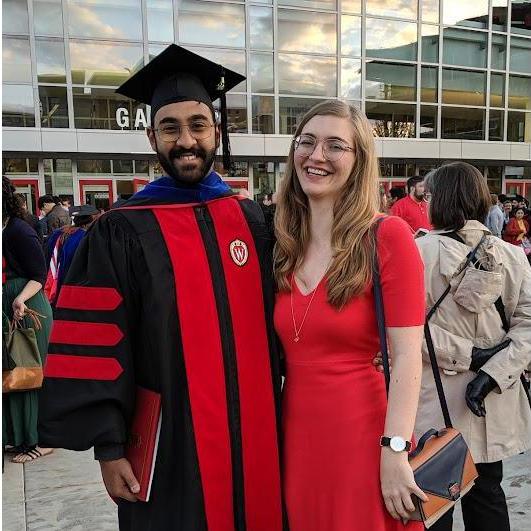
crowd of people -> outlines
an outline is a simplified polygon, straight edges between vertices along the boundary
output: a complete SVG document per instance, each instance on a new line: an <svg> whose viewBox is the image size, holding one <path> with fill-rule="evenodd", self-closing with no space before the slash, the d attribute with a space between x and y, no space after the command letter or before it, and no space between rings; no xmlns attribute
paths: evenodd
<svg viewBox="0 0 531 531"><path fill-rule="evenodd" d="M529 207L529 201L521 195L509 196L502 194L490 194L491 205L484 221L484 225L490 230L491 234L521 248L531 262L531 211ZM425 183L430 174L423 177L416 176L408 179L405 188L399 187L393 187L387 193L383 187L380 191L380 210L402 218L407 222L416 235L426 234L432 227L427 210L431 197L431 193L425 191Z"/></svg>
<svg viewBox="0 0 531 531"><path fill-rule="evenodd" d="M47 316L38 343L46 373L42 390L4 394L4 440L19 462L37 458L57 447L81 451L93 447L108 492L117 502L121 531L183 529L269 531L424 530L422 521L412 520L416 507L432 495L419 488L407 452L432 429L439 438L445 425L432 370L439 372L453 426L460 431L478 471L475 484L462 500L466 531L509 531L508 508L501 485L504 460L531 448L531 411L526 373L531 363L531 271L524 251L529 227L519 202L509 211L502 200L504 222L499 235L488 227L494 205L481 172L465 162L446 163L426 176L409 179L405 196L395 189L386 207L378 182L378 162L371 125L361 110L339 101L323 101L312 108L296 127L279 193L258 203L232 192L211 166L218 146L226 141L226 118L219 123L212 102L241 81L241 77L173 44L121 87L119 93L151 105L152 123L146 134L166 174L129 199L125 209L112 209L98 220L90 207L72 207L64 227L55 227L61 205L43 198L48 259L7 178L3 178L4 312L7 321L24 319L26 307ZM147 502L139 500L145 486L126 456L131 425L142 406L136 399L139 386L159 395L162 403L160 435L145 446L159 445ZM384 328L393 368L387 392L382 370L380 323ZM454 526L450 509L430 529L449 531ZM376 313L375 278L382 291L383 314ZM436 367L424 334L428 315ZM459 485L451 484L443 495L451 499ZM51 338L52 304L55 320Z"/></svg>

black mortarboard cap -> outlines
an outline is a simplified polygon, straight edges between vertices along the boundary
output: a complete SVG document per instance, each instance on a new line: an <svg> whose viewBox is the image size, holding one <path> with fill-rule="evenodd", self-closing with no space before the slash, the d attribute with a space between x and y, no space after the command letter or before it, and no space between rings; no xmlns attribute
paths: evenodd
<svg viewBox="0 0 531 531"><path fill-rule="evenodd" d="M184 101L196 101L204 103L214 112L213 102L219 98L220 102L221 124L223 151L223 162L225 169L229 170L230 162L230 151L227 126L227 111L225 93L243 81L245 77L186 49L172 43L162 52L118 88L116 92L140 102L151 105L151 115L153 121L157 111L162 107L169 104Z"/></svg>
<svg viewBox="0 0 531 531"><path fill-rule="evenodd" d="M91 205L86 204L84 205L74 206L69 209L70 214L72 217L83 216L95 215L99 214L99 210L95 207Z"/></svg>

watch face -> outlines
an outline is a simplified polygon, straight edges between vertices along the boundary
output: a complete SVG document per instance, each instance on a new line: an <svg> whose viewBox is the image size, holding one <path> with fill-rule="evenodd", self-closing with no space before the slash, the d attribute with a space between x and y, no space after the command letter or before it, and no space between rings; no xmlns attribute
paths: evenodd
<svg viewBox="0 0 531 531"><path fill-rule="evenodd" d="M403 438L398 436L393 436L390 441L390 448L396 452L400 452L406 449L406 443Z"/></svg>

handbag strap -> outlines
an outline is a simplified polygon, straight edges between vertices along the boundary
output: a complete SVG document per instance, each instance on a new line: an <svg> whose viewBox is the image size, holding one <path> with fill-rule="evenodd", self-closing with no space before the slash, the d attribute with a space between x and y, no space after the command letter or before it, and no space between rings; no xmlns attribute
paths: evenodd
<svg viewBox="0 0 531 531"><path fill-rule="evenodd" d="M386 391L387 395L389 393L390 373L387 339L385 325L385 318L381 283L377 247L377 235L379 226L386 216L381 216L376 221L374 225L374 232L375 236L374 241L373 279L373 285L377 322L384 373L385 379Z"/></svg>
<svg viewBox="0 0 531 531"><path fill-rule="evenodd" d="M46 316L41 314L34 310L30 308L26 308L24 316L28 317L32 320L33 324L33 328L37 331L42 330L42 324L39 318L46 318ZM9 331L10 336L14 331L16 329L23 329L22 323L22 319L17 321L14 317L10 322Z"/></svg>

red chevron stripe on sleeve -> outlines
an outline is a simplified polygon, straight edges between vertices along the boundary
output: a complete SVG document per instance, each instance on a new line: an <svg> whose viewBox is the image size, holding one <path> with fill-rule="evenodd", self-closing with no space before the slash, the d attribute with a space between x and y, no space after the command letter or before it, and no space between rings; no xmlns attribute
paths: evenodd
<svg viewBox="0 0 531 531"><path fill-rule="evenodd" d="M121 341L124 336L121 330L116 324L56 320L58 321L54 321L49 343L77 345L108 347L116 346Z"/></svg>
<svg viewBox="0 0 531 531"><path fill-rule="evenodd" d="M70 355L64 354L53 354L49 353L47 357L44 370L44 377L104 380L111 381L115 380L122 374L123 369L119 362L114 358Z"/></svg>
<svg viewBox="0 0 531 531"><path fill-rule="evenodd" d="M56 307L60 308L76 310L86 310L109 311L115 310L121 303L123 299L120 294L116 289L109 287L90 287L82 286L64 285L60 291Z"/></svg>

